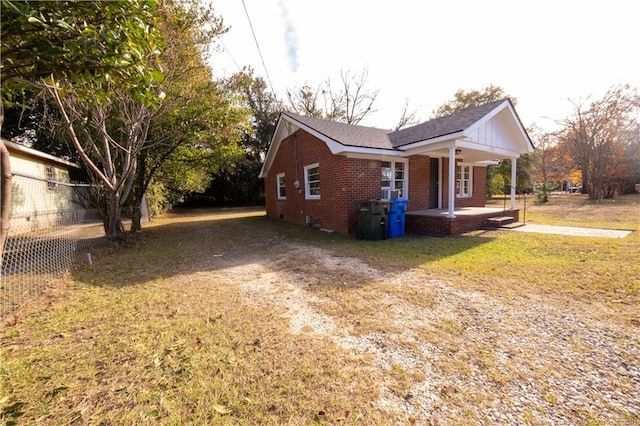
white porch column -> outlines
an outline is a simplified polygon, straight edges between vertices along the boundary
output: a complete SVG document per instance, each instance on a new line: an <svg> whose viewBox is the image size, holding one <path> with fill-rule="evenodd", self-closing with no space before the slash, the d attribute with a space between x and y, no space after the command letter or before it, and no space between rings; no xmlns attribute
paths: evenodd
<svg viewBox="0 0 640 426"><path fill-rule="evenodd" d="M511 186L510 184L511 189L510 193L511 197L511 208L513 211L516 207L516 202L515 198L516 194L516 176L517 160L516 158L512 158L511 173Z"/></svg>
<svg viewBox="0 0 640 426"><path fill-rule="evenodd" d="M455 206L455 190L456 178L455 155L455 147L451 147L449 150L449 176L448 183L448 211L447 218L455 218L454 210Z"/></svg>

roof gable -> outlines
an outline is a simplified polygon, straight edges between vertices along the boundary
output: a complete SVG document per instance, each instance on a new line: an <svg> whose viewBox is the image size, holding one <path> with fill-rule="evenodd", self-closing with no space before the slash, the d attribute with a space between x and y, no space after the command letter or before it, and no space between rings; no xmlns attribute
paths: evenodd
<svg viewBox="0 0 640 426"><path fill-rule="evenodd" d="M533 152L534 148L532 143L517 114L510 101L506 104L493 110L464 130L463 134L465 138L481 146L506 150L510 150L520 153Z"/></svg>
<svg viewBox="0 0 640 426"><path fill-rule="evenodd" d="M447 116L431 120L415 126L397 131L349 124L289 113L281 113L259 177L266 177L281 142L296 131L302 129L326 143L333 154L339 154L359 156L390 156L405 157L416 154L435 156L448 156L451 148L462 149L464 161L478 162L506 158L516 158L524 153L532 152L534 147L509 98L474 107L468 108Z"/></svg>
<svg viewBox="0 0 640 426"><path fill-rule="evenodd" d="M485 116L499 105L505 101L505 99L475 107L469 108L454 113L450 115L438 118L404 129L394 132L389 135L392 145L396 148L413 143L449 135L461 132Z"/></svg>

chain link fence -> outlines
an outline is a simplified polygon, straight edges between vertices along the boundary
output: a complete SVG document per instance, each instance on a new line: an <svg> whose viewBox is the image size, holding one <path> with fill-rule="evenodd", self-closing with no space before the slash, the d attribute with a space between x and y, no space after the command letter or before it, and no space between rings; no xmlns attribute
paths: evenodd
<svg viewBox="0 0 640 426"><path fill-rule="evenodd" d="M47 289L62 281L66 275L84 254L84 249L90 238L99 237L103 233L98 213L91 208L92 187L88 184L59 182L14 172L12 186L12 206L9 233L3 250L0 274L1 302L0 318L4 319L33 297L41 294Z"/></svg>

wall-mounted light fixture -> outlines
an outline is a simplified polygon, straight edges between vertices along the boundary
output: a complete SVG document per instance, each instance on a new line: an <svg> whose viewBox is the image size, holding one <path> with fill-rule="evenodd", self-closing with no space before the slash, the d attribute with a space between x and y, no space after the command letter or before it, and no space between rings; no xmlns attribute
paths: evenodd
<svg viewBox="0 0 640 426"><path fill-rule="evenodd" d="M460 155L462 151L461 149L455 149L455 153L456 155Z"/></svg>

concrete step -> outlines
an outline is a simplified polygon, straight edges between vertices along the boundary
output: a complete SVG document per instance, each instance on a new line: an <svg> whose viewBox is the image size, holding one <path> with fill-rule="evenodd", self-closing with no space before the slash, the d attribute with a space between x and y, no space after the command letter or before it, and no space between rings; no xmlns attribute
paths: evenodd
<svg viewBox="0 0 640 426"><path fill-rule="evenodd" d="M514 222L515 221L513 217L509 216L505 216L501 217L495 217L487 219L486 220L485 222L487 226L498 227L504 226Z"/></svg>
<svg viewBox="0 0 640 426"><path fill-rule="evenodd" d="M499 228L504 229L512 229L521 227L525 225L524 223L520 222L513 222L511 223L500 226L502 227Z"/></svg>

